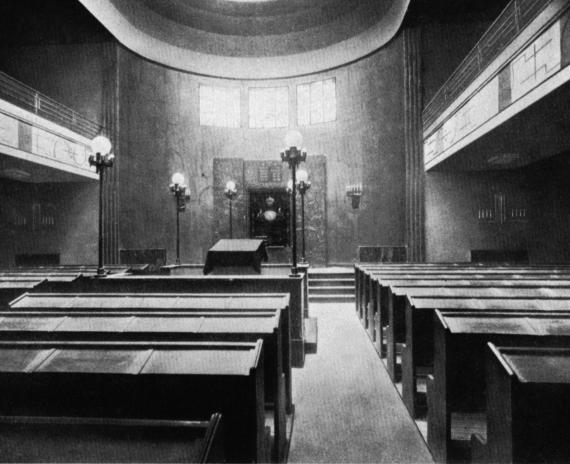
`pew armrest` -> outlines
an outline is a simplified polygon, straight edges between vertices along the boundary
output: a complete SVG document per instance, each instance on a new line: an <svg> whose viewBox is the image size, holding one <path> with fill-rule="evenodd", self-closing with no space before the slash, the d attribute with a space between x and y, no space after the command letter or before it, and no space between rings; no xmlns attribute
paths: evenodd
<svg viewBox="0 0 570 464"><path fill-rule="evenodd" d="M486 454L486 442L481 435L477 434L472 434L470 442L471 442L471 463L487 463L488 461Z"/></svg>

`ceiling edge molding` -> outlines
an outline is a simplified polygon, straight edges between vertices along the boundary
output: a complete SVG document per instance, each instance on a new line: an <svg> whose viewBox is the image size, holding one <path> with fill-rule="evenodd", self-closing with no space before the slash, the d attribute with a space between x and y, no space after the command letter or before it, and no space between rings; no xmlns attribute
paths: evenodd
<svg viewBox="0 0 570 464"><path fill-rule="evenodd" d="M409 4L410 0L394 0L386 14L373 26L361 33L350 38L320 49L288 55L255 57L233 57L202 53L186 48L175 46L152 35L150 31L141 30L133 24L136 18L129 18L115 7L112 0L79 0L109 31L121 44L135 53L151 61L176 69L201 75L221 78L251 80L274 79L286 78L317 73L338 67L368 55L382 47L394 37L400 28ZM139 9L134 7L130 12L135 16ZM144 13L148 14L148 10L141 6Z"/></svg>

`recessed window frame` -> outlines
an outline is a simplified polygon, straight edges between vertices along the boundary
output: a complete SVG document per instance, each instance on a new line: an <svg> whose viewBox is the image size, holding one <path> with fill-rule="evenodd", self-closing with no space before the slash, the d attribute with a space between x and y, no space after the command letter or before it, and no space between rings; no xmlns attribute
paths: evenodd
<svg viewBox="0 0 570 464"><path fill-rule="evenodd" d="M328 78L304 83L296 85L297 123L300 127L333 122L337 121L337 98L336 77L330 77Z"/></svg>
<svg viewBox="0 0 570 464"><path fill-rule="evenodd" d="M241 125L241 87L226 86L203 84L199 84L198 94L199 106L199 126L212 127L239 128Z"/></svg>

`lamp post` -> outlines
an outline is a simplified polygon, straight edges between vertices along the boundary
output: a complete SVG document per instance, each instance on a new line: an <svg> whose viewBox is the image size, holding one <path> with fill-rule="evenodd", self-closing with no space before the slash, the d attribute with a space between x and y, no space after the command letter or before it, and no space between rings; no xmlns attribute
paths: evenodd
<svg viewBox="0 0 570 464"><path fill-rule="evenodd" d="M104 177L103 175L105 168L112 167L114 160L114 155L110 153L112 146L108 138L101 135L94 138L91 142L91 148L94 154L89 156L89 164L96 167L96 171L99 175L99 202L98 225L98 263L97 276L102 276L105 274L103 260L103 232L102 228L103 216L103 183Z"/></svg>
<svg viewBox="0 0 570 464"><path fill-rule="evenodd" d="M176 265L180 264L180 225L179 216L181 212L185 211L187 201L190 197L187 186L184 183L184 178L183 174L176 172L171 179L170 190L176 200Z"/></svg>
<svg viewBox="0 0 570 464"><path fill-rule="evenodd" d="M301 196L301 220L302 238L302 242L301 263L306 264L305 228L305 204L304 200L306 192L310 189L311 185L310 181L308 179L308 174L306 170L302 169L297 172L297 187Z"/></svg>
<svg viewBox="0 0 570 464"><path fill-rule="evenodd" d="M285 137L285 143L288 148L281 152L281 160L288 163L290 170L291 168L292 191L291 211L292 217L292 268L291 270L294 275L298 274L297 261L296 225L296 170L300 163L305 161L307 156L306 151L301 149L303 138L301 133L297 131L289 131Z"/></svg>
<svg viewBox="0 0 570 464"><path fill-rule="evenodd" d="M226 184L224 192L224 196L229 199L229 223L230 239L234 238L233 237L233 228L232 207L232 203L233 199L237 196L237 190L235 182L230 179Z"/></svg>

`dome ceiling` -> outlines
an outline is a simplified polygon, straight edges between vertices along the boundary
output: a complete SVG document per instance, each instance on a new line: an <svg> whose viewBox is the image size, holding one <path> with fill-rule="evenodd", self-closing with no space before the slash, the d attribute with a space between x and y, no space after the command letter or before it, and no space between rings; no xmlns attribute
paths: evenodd
<svg viewBox="0 0 570 464"><path fill-rule="evenodd" d="M355 60L372 52L384 45L396 34L403 20L410 0L164 0L80 0L91 13L126 47L148 59L177 69L210 76L243 79L269 79L309 74L330 69Z"/></svg>

